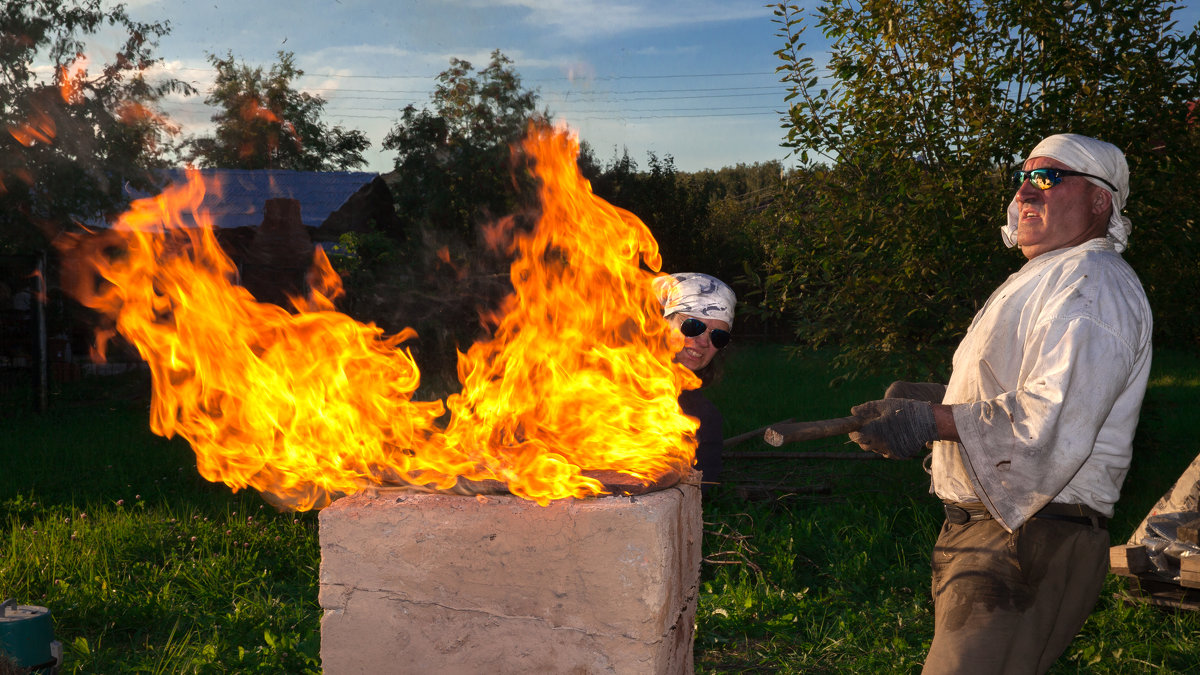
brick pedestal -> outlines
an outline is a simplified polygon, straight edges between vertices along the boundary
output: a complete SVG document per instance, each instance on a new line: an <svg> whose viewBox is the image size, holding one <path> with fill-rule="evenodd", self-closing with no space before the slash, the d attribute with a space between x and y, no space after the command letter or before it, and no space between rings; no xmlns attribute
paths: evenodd
<svg viewBox="0 0 1200 675"><path fill-rule="evenodd" d="M470 497L378 490L339 499L320 513L322 637L321 654L325 674L370 673L691 673L693 628L698 586L702 532L700 494L695 486L682 485L646 495L558 501L546 507L511 496Z"/></svg>

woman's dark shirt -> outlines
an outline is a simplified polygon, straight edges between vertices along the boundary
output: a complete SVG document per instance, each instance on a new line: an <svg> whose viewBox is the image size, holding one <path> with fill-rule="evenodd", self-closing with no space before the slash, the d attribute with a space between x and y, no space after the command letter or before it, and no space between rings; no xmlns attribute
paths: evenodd
<svg viewBox="0 0 1200 675"><path fill-rule="evenodd" d="M723 446L723 418L718 408L698 390L683 390L678 399L682 411L687 415L700 420L700 425L696 433L698 442L696 453L696 468L702 472L702 490L707 491L713 483L719 481L722 467L721 453Z"/></svg>

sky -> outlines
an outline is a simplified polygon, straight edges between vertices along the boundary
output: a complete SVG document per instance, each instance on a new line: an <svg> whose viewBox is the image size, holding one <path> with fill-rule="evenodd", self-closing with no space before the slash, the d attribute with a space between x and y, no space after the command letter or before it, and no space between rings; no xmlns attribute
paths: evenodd
<svg viewBox="0 0 1200 675"><path fill-rule="evenodd" d="M785 88L774 71L779 58L772 53L781 46L771 9L758 0L591 0L125 0L132 18L150 22L169 21L171 30L155 51L169 72L205 92L215 74L206 55L233 56L237 61L269 70L281 50L291 51L304 74L293 86L326 99L323 119L327 125L362 130L371 141L366 170L389 171L395 153L381 149L382 142L405 106L427 107L437 77L455 57L483 69L496 48L511 59L525 89L534 90L556 121L567 123L604 163L625 152L644 169L650 154L672 157L678 169L686 171L788 159L789 151L781 146ZM213 111L200 96L166 102L162 107L189 134L204 134Z"/></svg>
<svg viewBox="0 0 1200 675"><path fill-rule="evenodd" d="M366 171L390 171L394 153L381 149L382 141L408 104L426 108L437 77L455 57L483 69L496 48L512 60L525 88L535 91L556 120L568 124L604 163L626 152L642 168L648 168L648 153L672 158L678 170L691 171L770 161L793 164L789 150L782 147L786 88L779 80L775 51L784 45L770 7L761 0L235 0L125 0L133 19L150 22L169 21L171 31L154 50L168 72L206 92L215 75L206 55L232 56L239 62L269 70L281 50L292 52L303 75L293 86L326 99L323 120L327 125L362 130L371 141ZM163 108L188 136L206 133L213 110L203 103L204 94L164 103ZM807 53L823 64L819 32L810 28ZM1193 26L1200 14L1194 2L1178 18Z"/></svg>

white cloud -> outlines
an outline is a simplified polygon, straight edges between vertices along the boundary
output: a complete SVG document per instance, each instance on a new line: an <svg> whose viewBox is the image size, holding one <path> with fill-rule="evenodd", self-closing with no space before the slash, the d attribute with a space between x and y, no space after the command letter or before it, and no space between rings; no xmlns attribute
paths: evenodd
<svg viewBox="0 0 1200 675"><path fill-rule="evenodd" d="M469 7L492 8L499 6L522 8L528 12L522 23L540 27L553 27L566 37L574 39L612 35L634 31L654 30L765 17L771 13L759 0L703 0L688 2L676 0L663 0L659 2L625 2L609 0L450 0Z"/></svg>

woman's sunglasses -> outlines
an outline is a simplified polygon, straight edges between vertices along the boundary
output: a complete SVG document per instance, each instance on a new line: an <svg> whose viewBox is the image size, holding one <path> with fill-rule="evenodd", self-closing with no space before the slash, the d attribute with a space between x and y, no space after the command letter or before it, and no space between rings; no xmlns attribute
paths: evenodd
<svg viewBox="0 0 1200 675"><path fill-rule="evenodd" d="M682 334L687 337L694 338L699 336L708 331L711 344L717 349L721 349L728 345L731 339L731 335L728 331L720 329L708 329L707 325L701 320L694 318L687 318L681 324L679 329Z"/></svg>
<svg viewBox="0 0 1200 675"><path fill-rule="evenodd" d="M1048 190L1061 182L1064 177L1075 176L1094 178L1101 181L1112 190L1114 194L1118 192L1117 188L1104 178L1090 174L1066 169L1052 168L1040 168L1027 171L1017 170L1012 173L1013 186L1018 190L1023 184L1027 180L1037 188L1044 191Z"/></svg>

